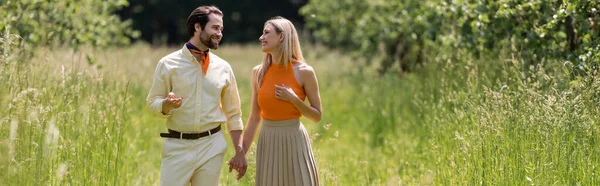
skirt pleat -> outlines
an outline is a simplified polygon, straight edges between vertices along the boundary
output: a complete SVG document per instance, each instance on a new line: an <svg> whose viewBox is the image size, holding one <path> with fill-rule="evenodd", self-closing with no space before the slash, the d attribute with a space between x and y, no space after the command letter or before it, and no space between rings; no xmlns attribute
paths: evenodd
<svg viewBox="0 0 600 186"><path fill-rule="evenodd" d="M257 147L256 184L260 186L293 185L303 186L308 185L319 185L318 174L314 157L309 137L302 123L297 119L275 121L263 120Z"/></svg>

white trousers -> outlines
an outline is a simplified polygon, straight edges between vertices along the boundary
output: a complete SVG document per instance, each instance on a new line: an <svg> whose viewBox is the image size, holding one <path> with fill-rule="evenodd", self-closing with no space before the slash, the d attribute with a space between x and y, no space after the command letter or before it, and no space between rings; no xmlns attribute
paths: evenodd
<svg viewBox="0 0 600 186"><path fill-rule="evenodd" d="M166 138L164 145L162 156L161 172L160 181L162 186L217 186L218 184L225 153L227 149L227 144L221 131L212 135L193 140L169 138Z"/></svg>

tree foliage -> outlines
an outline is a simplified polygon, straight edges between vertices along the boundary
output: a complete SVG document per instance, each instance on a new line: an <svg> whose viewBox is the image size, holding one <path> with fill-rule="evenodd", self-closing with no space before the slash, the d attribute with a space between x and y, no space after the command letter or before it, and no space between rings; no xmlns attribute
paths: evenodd
<svg viewBox="0 0 600 186"><path fill-rule="evenodd" d="M527 65L535 64L546 59L562 59L585 71L589 71L595 67L600 59L598 21L600 17L600 3L595 1L579 0L566 1L562 0L501 0L497 1L487 0L400 0L380 1L358 0L311 0L300 12L306 19L306 24L313 32L315 37L326 45L351 51L358 51L362 55L370 59L378 55L384 54L381 72L385 72L393 63L399 63L403 71L410 71L412 67L423 62L423 50L433 50L441 46L454 47L471 51L474 56L494 54L499 50L509 48L511 52L525 59Z"/></svg>
<svg viewBox="0 0 600 186"><path fill-rule="evenodd" d="M0 34L12 34L20 36L25 43L32 45L61 44L65 44L72 47L77 47L83 44L89 44L95 46L103 46L125 44L130 43L130 38L135 38L140 34L130 28L131 21L123 21L117 16L113 14L116 10L128 5L127 0L108 1L96 0L86 0L82 1L72 0L55 0L51 1L39 0L25 0L9 1L4 0L0 5Z"/></svg>

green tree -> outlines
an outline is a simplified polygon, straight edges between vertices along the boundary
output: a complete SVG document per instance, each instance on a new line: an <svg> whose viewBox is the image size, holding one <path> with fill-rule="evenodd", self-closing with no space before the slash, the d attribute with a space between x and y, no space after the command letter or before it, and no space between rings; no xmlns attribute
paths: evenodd
<svg viewBox="0 0 600 186"><path fill-rule="evenodd" d="M402 71L408 71L417 64L422 64L424 60L424 53L430 50L435 53L436 48L442 46L468 50L475 58L484 55L496 55L498 51L507 49L524 60L523 66L525 70L531 65L547 59L561 59L571 63L582 72L593 72L600 58L598 24L600 5L597 1L579 0L568 1L560 0L502 0L498 1L454 0L402 0L383 1L351 0L312 0L299 11L306 17L306 24L313 32L314 37L328 46L356 52L370 60L379 55L384 55L380 72L385 72L393 63L399 63Z"/></svg>
<svg viewBox="0 0 600 186"><path fill-rule="evenodd" d="M440 17L451 20L456 20L453 28L461 32L453 33L455 38L460 38L453 46L469 49L477 54L488 53L500 48L510 48L512 52L525 59L524 69L545 59L562 59L567 60L588 71L590 66L595 66L599 58L589 55L598 53L598 33L597 27L599 3L592 1L534 0L530 1L512 0L505 0L501 1L459 1L446 7L446 11L439 11Z"/></svg>
<svg viewBox="0 0 600 186"><path fill-rule="evenodd" d="M417 0L395 1L381 1L347 0L336 1L332 0L313 0L301 9L300 13L305 16L307 27L313 31L314 37L331 47L338 48L348 51L359 51L360 55L368 59L372 59L382 54L384 55L379 72L384 73L394 64L398 63L402 71L409 71L423 62L426 48L426 42L435 40L439 34L440 20L436 11L430 10L439 1L421 1Z"/></svg>
<svg viewBox="0 0 600 186"><path fill-rule="evenodd" d="M93 0L82 1L70 0L57 0L53 1L37 0L18 0L16 1L6 0L0 3L0 34L12 34L20 36L24 43L32 46L41 45L61 45L65 44L72 47L77 47L83 44L89 44L93 46L103 46L129 44L131 38L137 38L139 33L130 28L131 21L123 21L117 16L112 14L117 10L129 4L126 0L111 1Z"/></svg>

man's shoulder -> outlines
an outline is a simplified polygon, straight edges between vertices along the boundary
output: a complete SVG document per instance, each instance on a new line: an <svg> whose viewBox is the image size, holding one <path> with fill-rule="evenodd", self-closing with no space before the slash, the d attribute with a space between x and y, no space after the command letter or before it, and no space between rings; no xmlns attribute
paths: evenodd
<svg viewBox="0 0 600 186"><path fill-rule="evenodd" d="M211 61L226 63L228 63L228 62L217 55L215 53L211 52L210 53L210 57Z"/></svg>
<svg viewBox="0 0 600 186"><path fill-rule="evenodd" d="M173 53L168 54L165 56L161 58L160 63L168 63L178 61L182 59L183 55L182 50L180 49L178 50L171 52Z"/></svg>
<svg viewBox="0 0 600 186"><path fill-rule="evenodd" d="M219 65L223 65L224 67L231 68L231 66L228 62L217 55L211 52L210 55L210 59L211 63L214 63Z"/></svg>

